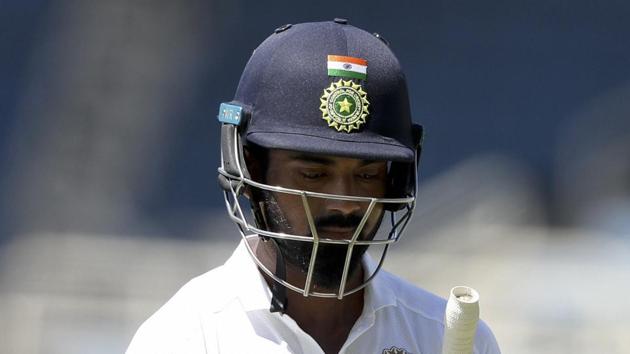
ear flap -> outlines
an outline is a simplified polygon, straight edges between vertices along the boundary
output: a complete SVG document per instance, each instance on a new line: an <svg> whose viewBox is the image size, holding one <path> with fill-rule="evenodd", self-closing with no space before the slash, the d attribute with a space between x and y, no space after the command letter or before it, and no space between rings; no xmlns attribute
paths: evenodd
<svg viewBox="0 0 630 354"><path fill-rule="evenodd" d="M411 163L401 162L392 162L390 167L387 194L387 198L401 198L415 194L417 167L418 166L422 149L422 144L424 135L424 131L422 125L412 124L412 135L414 147L416 154L416 161ZM392 211L397 211L403 208L405 204L388 204L387 210Z"/></svg>
<svg viewBox="0 0 630 354"><path fill-rule="evenodd" d="M416 150L416 166L419 167L420 163L420 159L422 151L422 146L424 139L424 129L422 125L417 124L413 124L412 127L412 135L414 147Z"/></svg>

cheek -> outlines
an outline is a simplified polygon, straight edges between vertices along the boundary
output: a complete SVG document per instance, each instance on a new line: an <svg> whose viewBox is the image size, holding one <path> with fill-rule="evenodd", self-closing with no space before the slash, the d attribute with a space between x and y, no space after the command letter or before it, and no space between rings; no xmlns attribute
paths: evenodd
<svg viewBox="0 0 630 354"><path fill-rule="evenodd" d="M309 233L309 228L307 219L301 196L293 195L282 193L275 193L274 196L282 213L287 220L291 228L290 233L301 235L305 235ZM311 210L313 211L311 205Z"/></svg>
<svg viewBox="0 0 630 354"><path fill-rule="evenodd" d="M365 231L372 231L373 229L378 227L382 218L384 211L382 204L377 204L373 209L366 224Z"/></svg>
<svg viewBox="0 0 630 354"><path fill-rule="evenodd" d="M384 198L386 195L387 185L387 181L385 180L381 180L376 183L375 184L368 193L370 193L368 195L378 198ZM380 204L376 206L378 207Z"/></svg>

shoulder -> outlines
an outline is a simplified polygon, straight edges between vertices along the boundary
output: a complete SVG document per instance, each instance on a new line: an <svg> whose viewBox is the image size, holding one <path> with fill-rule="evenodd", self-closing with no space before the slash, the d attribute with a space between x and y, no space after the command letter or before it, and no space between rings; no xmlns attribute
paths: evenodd
<svg viewBox="0 0 630 354"><path fill-rule="evenodd" d="M386 271L381 271L384 280L382 284L386 284L392 291L396 298L396 306L401 315L411 324L420 328L423 328L433 334L439 334L441 339L444 329L444 316L447 300L424 289L420 288L409 282L397 276ZM500 353L496 340L489 326L483 320L479 320L475 340L475 354L496 354Z"/></svg>
<svg viewBox="0 0 630 354"><path fill-rule="evenodd" d="M397 307L401 308L401 310L410 314L411 316L421 318L433 322L437 325L443 326L444 311L446 304L445 299L419 287L395 275L382 269L378 275L382 278L381 285L387 288L380 291L387 291L391 293L395 299Z"/></svg>
<svg viewBox="0 0 630 354"><path fill-rule="evenodd" d="M224 307L233 299L233 295L225 285L227 276L223 265L191 280L187 283L172 297L140 326L133 338L126 354L149 353L186 353L207 352L204 348L205 335L214 325L214 315Z"/></svg>

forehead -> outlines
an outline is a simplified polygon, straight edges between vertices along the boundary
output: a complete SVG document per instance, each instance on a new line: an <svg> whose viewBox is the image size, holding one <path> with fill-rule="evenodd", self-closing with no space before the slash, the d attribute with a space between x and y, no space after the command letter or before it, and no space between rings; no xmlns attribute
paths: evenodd
<svg viewBox="0 0 630 354"><path fill-rule="evenodd" d="M379 164L387 165L387 161L381 160L376 160L360 159L329 155L308 153L296 151L275 149L269 149L269 163L279 163L300 162L317 164L328 165L362 166L364 165Z"/></svg>

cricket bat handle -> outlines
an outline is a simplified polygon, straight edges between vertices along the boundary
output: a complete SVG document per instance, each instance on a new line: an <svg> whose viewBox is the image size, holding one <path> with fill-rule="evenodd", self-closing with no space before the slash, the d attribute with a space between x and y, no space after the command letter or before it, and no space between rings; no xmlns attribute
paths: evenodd
<svg viewBox="0 0 630 354"><path fill-rule="evenodd" d="M451 289L450 295L445 310L444 333L442 350L442 354L469 354L473 353L473 349L474 339L479 318L479 295L477 291L469 287L463 286L458 286Z"/></svg>

